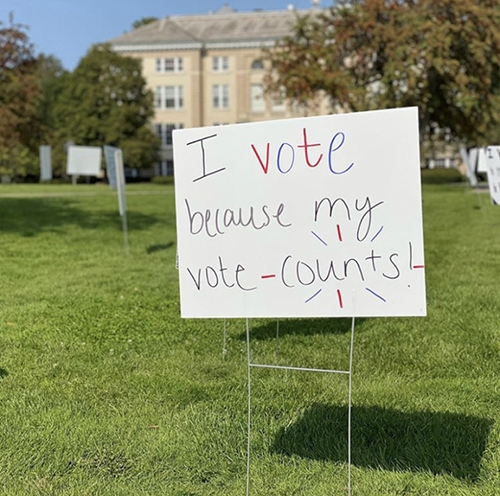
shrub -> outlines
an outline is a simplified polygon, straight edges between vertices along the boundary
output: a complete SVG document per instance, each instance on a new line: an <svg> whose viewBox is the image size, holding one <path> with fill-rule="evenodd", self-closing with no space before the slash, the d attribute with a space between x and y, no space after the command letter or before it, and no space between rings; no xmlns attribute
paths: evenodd
<svg viewBox="0 0 500 496"><path fill-rule="evenodd" d="M453 183L462 182L466 179L459 170L454 168L436 168L434 169L421 169L421 177L422 183L429 184L436 184Z"/></svg>
<svg viewBox="0 0 500 496"><path fill-rule="evenodd" d="M174 184L174 176L154 176L151 180L152 183L157 184L166 185L170 185Z"/></svg>

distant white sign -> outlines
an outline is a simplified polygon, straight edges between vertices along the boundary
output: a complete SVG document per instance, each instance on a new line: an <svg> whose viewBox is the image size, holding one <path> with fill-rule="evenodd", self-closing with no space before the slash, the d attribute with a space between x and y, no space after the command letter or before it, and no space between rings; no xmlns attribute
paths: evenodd
<svg viewBox="0 0 500 496"><path fill-rule="evenodd" d="M486 148L482 147L477 149L477 164L476 171L479 173L487 173L487 165Z"/></svg>
<svg viewBox="0 0 500 496"><path fill-rule="evenodd" d="M115 152L119 149L112 146L106 146L104 148L104 152L106 168L107 176L109 184L112 189L117 189L116 169L115 160Z"/></svg>
<svg viewBox="0 0 500 496"><path fill-rule="evenodd" d="M67 167L67 175L99 176L101 168L101 161L102 151L100 147L78 146L69 146L68 150Z"/></svg>
<svg viewBox="0 0 500 496"><path fill-rule="evenodd" d="M500 205L500 146L489 146L486 153L487 165L487 173L489 189L491 198L493 203Z"/></svg>
<svg viewBox="0 0 500 496"><path fill-rule="evenodd" d="M474 166L471 162L472 156L469 155L466 148L462 145L460 148L460 153L463 161L466 168L467 176L469 180L471 187L476 187L478 183L477 178L475 172L475 163Z"/></svg>
<svg viewBox="0 0 500 496"><path fill-rule="evenodd" d="M426 315L426 305L421 203L419 145L417 108L399 109L180 130L174 130L174 152L181 311L182 317L305 317Z"/></svg>
<svg viewBox="0 0 500 496"><path fill-rule="evenodd" d="M471 148L469 151L469 156L468 154L469 160L469 165L471 170L475 177L478 158L478 153L479 149L477 148Z"/></svg>
<svg viewBox="0 0 500 496"><path fill-rule="evenodd" d="M47 181L53 178L52 172L51 153L51 145L44 145L39 147L40 167L40 181Z"/></svg>
<svg viewBox="0 0 500 496"><path fill-rule="evenodd" d="M114 154L115 173L117 192L118 192L119 210L121 216L124 216L126 211L125 179L122 153L122 149L115 149Z"/></svg>

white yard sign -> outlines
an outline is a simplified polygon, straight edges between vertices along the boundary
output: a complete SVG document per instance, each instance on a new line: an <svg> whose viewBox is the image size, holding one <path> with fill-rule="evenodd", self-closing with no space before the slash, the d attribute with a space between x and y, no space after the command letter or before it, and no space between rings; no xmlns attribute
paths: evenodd
<svg viewBox="0 0 500 496"><path fill-rule="evenodd" d="M43 145L39 147L40 167L40 181L47 181L53 178L52 170L51 153L51 145Z"/></svg>
<svg viewBox="0 0 500 496"><path fill-rule="evenodd" d="M67 175L99 176L101 168L101 161L102 151L100 147L78 146L71 146L68 148L67 169Z"/></svg>
<svg viewBox="0 0 500 496"><path fill-rule="evenodd" d="M487 169L487 173L489 189L491 198L493 203L500 205L500 146L490 146L486 149Z"/></svg>
<svg viewBox="0 0 500 496"><path fill-rule="evenodd" d="M126 211L125 179L122 150L120 149L115 149L114 154L114 159L115 181L118 194L119 212L122 217L125 215Z"/></svg>
<svg viewBox="0 0 500 496"><path fill-rule="evenodd" d="M115 152L120 149L115 147L107 145L103 147L108 181L111 188L113 189L117 189L117 178L115 158Z"/></svg>
<svg viewBox="0 0 500 496"><path fill-rule="evenodd" d="M303 317L352 316L424 316L426 309L419 156L418 113L416 108L400 109L180 130L174 131L174 151L181 310L182 317Z"/></svg>
<svg viewBox="0 0 500 496"><path fill-rule="evenodd" d="M486 148L482 147L477 149L477 165L476 167L477 173L487 173L487 163Z"/></svg>
<svg viewBox="0 0 500 496"><path fill-rule="evenodd" d="M477 178L475 172L475 164L472 163L472 149L470 156L467 151L467 150L464 146L460 146L460 153L464 164L466 168L467 176L469 180L471 187L476 187L478 183Z"/></svg>

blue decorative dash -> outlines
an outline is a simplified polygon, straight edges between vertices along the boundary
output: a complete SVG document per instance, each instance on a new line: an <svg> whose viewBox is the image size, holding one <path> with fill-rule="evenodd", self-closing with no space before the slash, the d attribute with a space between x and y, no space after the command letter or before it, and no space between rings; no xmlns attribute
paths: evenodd
<svg viewBox="0 0 500 496"><path fill-rule="evenodd" d="M386 298L385 300L383 297L376 293L372 290L368 288L364 288L373 295L375 296L384 302L386 302Z"/></svg>
<svg viewBox="0 0 500 496"><path fill-rule="evenodd" d="M323 289L319 289L319 290L305 301L305 303L307 303L317 296L322 290Z"/></svg>
<svg viewBox="0 0 500 496"><path fill-rule="evenodd" d="M382 226L379 230L373 237L370 241L371 242L373 242L376 238L381 232L384 228L384 226Z"/></svg>
<svg viewBox="0 0 500 496"><path fill-rule="evenodd" d="M328 246L328 244L319 236L314 232L312 231L310 232L320 241L326 246Z"/></svg>

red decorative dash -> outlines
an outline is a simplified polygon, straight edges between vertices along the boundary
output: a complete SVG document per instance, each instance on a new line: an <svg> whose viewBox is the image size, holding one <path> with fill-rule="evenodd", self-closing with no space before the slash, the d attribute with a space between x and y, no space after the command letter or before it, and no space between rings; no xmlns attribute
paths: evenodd
<svg viewBox="0 0 500 496"><path fill-rule="evenodd" d="M337 290L337 294L340 307L341 308L343 308L343 304L342 295L340 291L341 290Z"/></svg>
<svg viewBox="0 0 500 496"><path fill-rule="evenodd" d="M336 229L337 227L337 232L339 240L340 241L342 242L343 241L342 237L341 228L340 230L340 225L337 224Z"/></svg>
<svg viewBox="0 0 500 496"><path fill-rule="evenodd" d="M261 278L263 279L274 278L277 276L274 274L269 274L267 275L262 275Z"/></svg>
<svg viewBox="0 0 500 496"><path fill-rule="evenodd" d="M415 265L414 264L413 269L421 269L425 267L424 265Z"/></svg>

